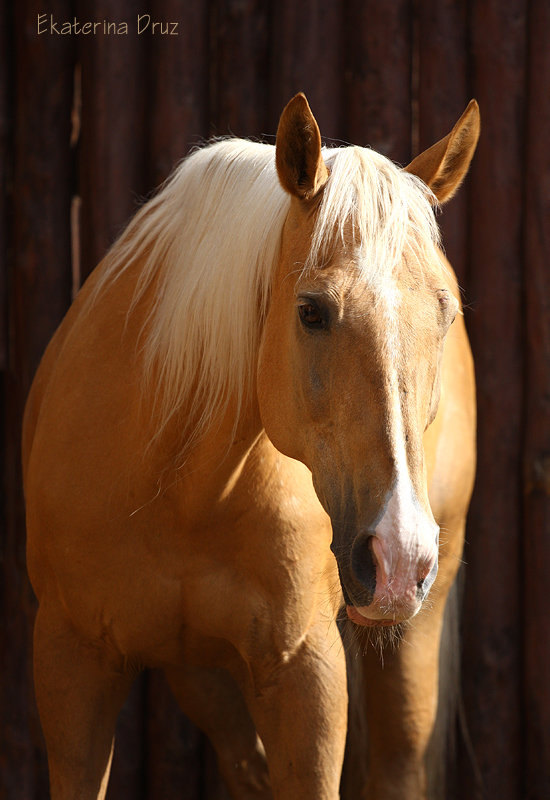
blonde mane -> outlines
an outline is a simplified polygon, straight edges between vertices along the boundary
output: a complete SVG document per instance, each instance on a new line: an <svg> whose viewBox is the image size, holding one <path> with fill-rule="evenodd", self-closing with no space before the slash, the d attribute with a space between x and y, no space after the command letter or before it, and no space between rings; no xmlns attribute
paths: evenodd
<svg viewBox="0 0 550 800"><path fill-rule="evenodd" d="M245 392L253 387L258 348L269 301L271 281L279 253L282 229L291 201L277 180L274 146L229 138L196 151L183 161L153 199L140 210L108 254L106 267L91 297L92 303L137 260L141 269L130 313L154 280L156 293L143 342L144 373L147 389L155 395L155 428L158 435L181 408L187 408L188 430L182 430L183 452L210 427L215 416L226 409L229 400L236 401L238 411L246 401ZM360 278L371 282L384 270L392 270L406 249L419 255L438 243L438 231L430 201L430 191L422 182L373 151L357 147L322 150L331 173L323 197L305 269L322 267L352 226Z"/></svg>

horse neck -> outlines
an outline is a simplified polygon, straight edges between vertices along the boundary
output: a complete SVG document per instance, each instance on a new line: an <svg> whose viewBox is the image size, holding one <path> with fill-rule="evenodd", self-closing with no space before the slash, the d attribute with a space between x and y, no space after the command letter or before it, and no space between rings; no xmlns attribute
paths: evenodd
<svg viewBox="0 0 550 800"><path fill-rule="evenodd" d="M225 413L216 416L207 430L193 442L182 441L181 432L188 409L183 408L170 423L154 445L162 473L161 486L174 486L177 493L185 497L185 505L192 517L195 506L198 515L203 514L205 508L227 498L237 484L239 478L245 468L256 469L249 464L257 462L250 458L260 442L268 442L260 418L256 399L254 394L251 399L242 406L236 420L237 402L230 399Z"/></svg>
<svg viewBox="0 0 550 800"><path fill-rule="evenodd" d="M158 398L153 390L157 385L153 375L142 385L136 420L136 437L138 447L146 453L152 477L157 476L161 485L188 483L200 488L201 494L213 498L224 493L262 433L255 383L243 392L244 401L239 405L237 398L229 397L223 411L215 414L207 430L195 438L192 431L205 408L191 402L183 404L162 429L156 427L158 416ZM133 352L136 359L135 368L140 371L143 367L143 353L141 344L145 341L151 313L158 290L157 280L152 280L128 315L114 315L111 309L130 308L141 269L140 261L135 263L109 289L107 297L94 308L94 318L104 315L106 324L112 325L115 318L128 352ZM87 295L92 290L101 271L101 267L83 294Z"/></svg>

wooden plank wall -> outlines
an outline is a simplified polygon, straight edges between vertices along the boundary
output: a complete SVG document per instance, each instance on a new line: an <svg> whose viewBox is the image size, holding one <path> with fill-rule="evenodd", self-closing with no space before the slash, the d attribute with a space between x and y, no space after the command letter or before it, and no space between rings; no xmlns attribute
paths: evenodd
<svg viewBox="0 0 550 800"><path fill-rule="evenodd" d="M401 163L448 131L472 95L478 98L482 110L483 134L470 178L441 218L447 249L464 289L466 316L476 360L479 397L479 469L467 534L463 621L462 705L458 759L448 797L544 800L550 796L550 448L550 179L549 8L546 0L477 0L469 5L458 0L303 0L192 0L151 0L146 8L132 0L50 0L47 9L33 0L0 5L0 342L2 446L0 637L0 799L39 800L47 796L46 766L33 696L30 662L34 602L24 568L24 520L20 480L19 433L24 399L43 349L70 302L72 293L101 257L139 203L193 145L211 135L236 134L273 139L281 107L299 88L306 91L325 138L371 145ZM191 800L225 799L209 743L177 710L160 675L147 674L137 683L121 717L109 797L124 800L185 797ZM129 36L37 34L37 13L51 13L58 23L71 19L128 21ZM178 37L135 32L137 13L178 24Z"/></svg>

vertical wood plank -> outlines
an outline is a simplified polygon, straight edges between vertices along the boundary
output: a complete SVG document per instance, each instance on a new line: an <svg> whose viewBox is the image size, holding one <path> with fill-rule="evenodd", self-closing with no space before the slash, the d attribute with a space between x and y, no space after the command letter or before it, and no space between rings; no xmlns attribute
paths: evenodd
<svg viewBox="0 0 550 800"><path fill-rule="evenodd" d="M328 139L341 136L341 123L343 111L343 97L341 89L341 32L344 9L339 0L326 0L322 3L309 0L297 3L292 0L282 0L273 4L272 17L270 93L270 128L275 133L282 108L299 91L304 91L319 124L322 136Z"/></svg>
<svg viewBox="0 0 550 800"><path fill-rule="evenodd" d="M524 267L525 289L525 358L524 530L523 535L524 570L524 696L525 700L524 735L525 770L523 796L528 800L541 800L550 797L550 597L547 578L550 574L550 275L548 267L550 248L550 152L548 146L550 135L550 52L548 46L548 34L550 30L550 5L540 0L533 0L529 6L529 40L527 137L525 151L525 250Z"/></svg>
<svg viewBox="0 0 550 800"><path fill-rule="evenodd" d="M267 89L269 73L268 13L270 5L266 0L215 0L211 5L211 56L212 66L210 84L210 107L212 132L217 135L232 134L243 137L258 137L267 132L269 96Z"/></svg>
<svg viewBox="0 0 550 800"><path fill-rule="evenodd" d="M7 368L5 375L6 403L5 410L6 442L5 463L6 521L3 537L2 623L0 627L0 647L3 679L0 689L0 765L0 795L19 800L46 795L46 768L32 686L32 631L35 609L35 601L26 575L25 558L25 528L21 481L20 435L23 407L32 377L45 347L68 305L70 294L70 241L68 225L73 166L69 142L73 54L73 42L37 33L38 4L29 0L12 5L11 29L7 34L13 43L16 68L15 73L14 146L12 215L8 285L9 319L9 340ZM53 0L50 7L53 13L62 17L70 14L70 2Z"/></svg>
<svg viewBox="0 0 550 800"><path fill-rule="evenodd" d="M82 132L80 146L79 190L82 198L81 215L81 261L83 278L95 267L136 209L137 200L147 192L147 128L145 115L147 83L145 53L151 43L152 33L148 30L141 35L137 33L137 15L143 11L140 0L120 0L113 12L113 5L106 0L76 0L77 15L80 20L105 20L129 23L128 35L102 34L79 38L79 56L82 67Z"/></svg>
<svg viewBox="0 0 550 800"><path fill-rule="evenodd" d="M182 3L178 0L155 0L151 4L151 14L154 18L177 23L178 36L156 36L152 38L147 67L149 90L147 97L150 138L150 188L158 185L169 175L177 161L181 160L192 146L199 143L209 135L209 43L208 0L190 3Z"/></svg>
<svg viewBox="0 0 550 800"><path fill-rule="evenodd" d="M407 164L411 157L411 137L412 115L411 93L412 79L412 44L413 24L411 0L396 0L390 3L381 3L376 0L348 0L346 6L344 43L343 47L346 111L345 138L355 144L368 145L401 164Z"/></svg>
<svg viewBox="0 0 550 800"><path fill-rule="evenodd" d="M70 301L70 239L69 228L71 187L73 178L73 161L69 141L73 78L73 41L46 34L37 35L37 3L28 0L16 6L14 18L17 66L16 87L15 147L14 182L17 190L14 200L14 246L17 252L12 281L12 341L17 350L14 354L22 387L28 388L45 346L62 317ZM70 3L58 0L52 8L52 13L61 18L70 15Z"/></svg>
<svg viewBox="0 0 550 800"><path fill-rule="evenodd" d="M450 131L469 101L467 19L466 5L460 0L429 0L417 3L417 39L418 87L417 91L418 111L418 148L419 152L432 145ZM445 208L439 219L446 253L456 272L461 286L465 288L467 281L467 222L468 184L466 184Z"/></svg>
<svg viewBox="0 0 550 800"><path fill-rule="evenodd" d="M0 52L2 60L0 67L0 370L4 370L7 365L7 341L8 319L7 298L8 221L8 196L11 196L13 189L12 160L13 156L12 145L12 124L11 115L13 100L11 88L13 84L13 50L11 46L11 38L9 34L13 29L12 13L7 4L3 4L0 8Z"/></svg>
<svg viewBox="0 0 550 800"><path fill-rule="evenodd" d="M525 7L523 0L512 0L504 6L495 0L480 0L471 6L470 27L473 87L483 113L484 128L471 176L471 271L470 290L476 312L470 315L470 332L477 372L479 468L469 520L465 559L467 563L465 591L463 684L466 709L472 743L481 771L486 797L514 800L519 797L522 776L520 659L521 637L520 599L522 586L520 565L521 501L519 490L521 439L523 361L522 356L522 233L521 226L523 126L524 111ZM467 763L463 772L462 796L475 797L477 792Z"/></svg>

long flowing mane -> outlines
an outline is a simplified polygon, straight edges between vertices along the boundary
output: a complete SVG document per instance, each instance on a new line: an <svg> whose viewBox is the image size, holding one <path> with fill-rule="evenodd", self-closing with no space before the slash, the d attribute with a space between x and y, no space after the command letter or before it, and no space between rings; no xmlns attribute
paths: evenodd
<svg viewBox="0 0 550 800"><path fill-rule="evenodd" d="M158 434L183 406L188 410L189 429L182 431L183 451L209 428L215 415L233 398L240 409L252 384L262 327L269 304L270 288L290 199L280 186L275 169L275 146L228 138L197 150L184 160L152 200L141 209L111 249L91 299L92 303L132 265L139 261L140 273L130 313L154 281L156 294L150 313L142 352L146 385L156 396L155 426ZM331 174L322 199L308 260L297 268L318 268L327 263L338 241L344 242L352 228L359 279L373 281L384 271L391 271L406 249L419 258L440 241L428 187L374 151L356 147L322 150Z"/></svg>

